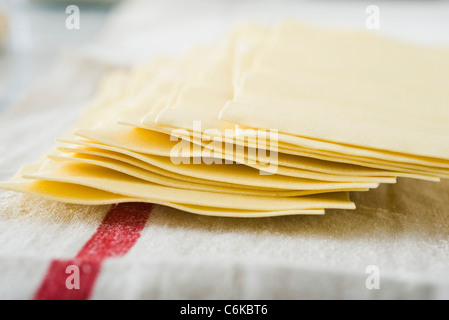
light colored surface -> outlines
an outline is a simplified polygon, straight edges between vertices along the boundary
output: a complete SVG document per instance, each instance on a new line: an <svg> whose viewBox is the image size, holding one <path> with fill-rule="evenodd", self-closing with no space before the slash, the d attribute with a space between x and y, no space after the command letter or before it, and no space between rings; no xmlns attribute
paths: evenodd
<svg viewBox="0 0 449 320"><path fill-rule="evenodd" d="M81 45L92 40L101 28L107 13L111 10L111 6L106 5L100 6L89 5L85 3L81 6L81 28L77 30L68 30L65 26L65 20L68 16L65 12L66 5L60 1L51 2L20 0L6 0L0 2L0 8L8 17L9 26L8 34L3 47L0 51L0 113L17 101L32 84L38 81L47 73L62 52L71 52Z"/></svg>
<svg viewBox="0 0 449 320"><path fill-rule="evenodd" d="M368 193L356 193L353 198L359 205L358 211L334 211L323 217L291 217L262 219L253 221L191 216L173 209L156 207L139 241L125 258L107 260L95 288L93 298L424 298L449 298L448 255L449 250L448 181L440 183L400 180L396 186L385 185ZM35 161L75 119L80 109L92 96L99 78L109 67L94 57L125 63L134 62L160 51L178 52L192 43L214 40L236 22L252 18L273 23L287 16L326 25L349 25L363 29L366 5L352 2L330 4L286 1L216 2L206 1L180 2L165 1L155 2L141 1L145 9L131 3L123 11L134 12L130 23L130 13L116 16L99 40L81 53L74 52L58 60L55 67L11 109L0 116L0 176L7 179L24 163ZM72 257L92 234L104 215L106 209L67 205L14 193L5 193L0 198L0 296L6 298L31 298L52 258ZM403 38L448 45L448 3L440 1L429 3L381 2L381 31ZM365 268L375 264L380 268L381 290L367 290Z"/></svg>
<svg viewBox="0 0 449 320"><path fill-rule="evenodd" d="M360 204L358 211L333 211L324 216L300 216L249 220L193 216L161 206L154 209L140 239L125 258L106 261L95 287L93 298L189 298L254 299L261 298L310 299L421 298L449 298L449 279L447 275L449 260L449 220L446 209L449 204L447 181L440 183L404 180L394 186L384 185L379 189L366 193L356 193L353 198ZM31 298L39 284L51 259L72 257L87 240L103 217L105 208L63 204L21 194L6 194L0 198L0 298ZM364 272L370 264L380 268L380 290L369 290L364 286L368 275Z"/></svg>

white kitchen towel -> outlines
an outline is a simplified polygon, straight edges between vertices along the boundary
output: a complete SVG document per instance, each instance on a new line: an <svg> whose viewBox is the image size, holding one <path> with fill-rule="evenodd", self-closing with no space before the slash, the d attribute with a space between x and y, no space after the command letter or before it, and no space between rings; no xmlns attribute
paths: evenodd
<svg viewBox="0 0 449 320"><path fill-rule="evenodd" d="M126 204L115 206L85 206L64 204L12 192L3 192L0 196L0 299L39 299L59 298L98 299L169 299L284 299L400 298L449 299L449 181L438 183L400 179L397 185L384 185L376 190L353 194L352 199L359 205L356 211L330 210L323 216L300 216L254 219L235 219L198 216L161 206ZM273 23L285 17L286 12L308 7L310 14L320 12L318 8L285 1L281 10L273 15L274 2L243 2L232 6L224 2L161 2L131 1L119 7L96 42L63 55L49 74L27 92L17 104L0 115L0 178L5 179L13 175L21 164L32 162L52 145L54 139L73 123L83 107L92 97L101 76L110 69L132 64L160 52L177 52L195 43L217 38L237 22L251 19ZM362 22L365 16L364 7L359 7ZM332 17L326 8L324 16Z"/></svg>
<svg viewBox="0 0 449 320"><path fill-rule="evenodd" d="M449 216L446 211L449 204L449 183L404 180L395 185L384 185L378 190L352 195L358 206L357 211L329 210L325 216L296 216L256 219L219 218L193 215L166 207L137 204L113 206L90 206L70 205L44 200L38 197L12 193L3 194L0 203L0 298L10 298L175 299L319 299L364 298L395 299L416 298L433 299L449 297L449 277L446 272L449 261ZM67 290L66 283L73 265L80 268L80 290Z"/></svg>

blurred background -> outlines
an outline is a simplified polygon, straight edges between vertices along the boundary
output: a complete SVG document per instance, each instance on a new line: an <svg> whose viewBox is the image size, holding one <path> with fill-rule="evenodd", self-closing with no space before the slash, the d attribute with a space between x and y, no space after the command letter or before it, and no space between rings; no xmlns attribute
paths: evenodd
<svg viewBox="0 0 449 320"><path fill-rule="evenodd" d="M291 18L320 25L345 27L366 28L367 6L376 5L379 9L380 25L378 29L371 31L384 33L407 40L425 44L449 46L449 5L447 1L325 1L277 0L273 1L261 0L123 0L48 1L28 0L0 0L0 113L15 102L31 84L36 83L46 75L55 60L65 52L80 52L121 65L130 65L149 58L151 55L163 52L176 53L198 42L213 41L235 24L247 21L259 21L269 24L273 24L286 18ZM66 23L70 14L65 11L70 4L79 7L80 24L78 29L68 29Z"/></svg>
<svg viewBox="0 0 449 320"><path fill-rule="evenodd" d="M61 51L70 47L75 47L91 40L96 33L100 30L107 16L118 1L41 1L19 0L0 0L0 59L0 112L15 101L25 89L45 73ZM65 22L68 16L65 12L66 7L75 2L82 11L82 27L74 32L66 29Z"/></svg>

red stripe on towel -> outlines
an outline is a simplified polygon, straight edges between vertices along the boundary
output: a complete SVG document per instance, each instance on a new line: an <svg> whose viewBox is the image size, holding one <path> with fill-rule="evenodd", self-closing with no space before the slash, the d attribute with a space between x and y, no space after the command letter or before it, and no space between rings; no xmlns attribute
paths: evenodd
<svg viewBox="0 0 449 320"><path fill-rule="evenodd" d="M144 203L127 203L114 206L108 213L100 225L95 233L79 252L74 259L66 260L53 260L39 288L34 297L37 300L84 300L89 299L104 260L111 257L116 257L125 255L133 246L139 238L152 209L152 205ZM74 278L79 279L78 283Z"/></svg>

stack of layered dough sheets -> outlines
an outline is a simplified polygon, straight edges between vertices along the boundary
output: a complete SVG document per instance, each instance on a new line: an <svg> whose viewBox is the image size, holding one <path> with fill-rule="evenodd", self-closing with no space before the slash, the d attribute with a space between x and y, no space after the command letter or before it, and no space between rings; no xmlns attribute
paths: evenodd
<svg viewBox="0 0 449 320"><path fill-rule="evenodd" d="M157 203L193 213L217 216L254 217L299 214L323 214L325 209L355 209L348 196L348 191L366 191L383 183L395 183L398 177L438 181L449 176L449 50L421 47L399 42L367 32L321 29L286 21L273 29L252 23L238 27L216 44L194 48L180 57L159 57L130 71L111 74L102 83L94 100L73 129L59 139L55 148L34 164L25 166L10 180L0 184L5 189L35 194L60 201L92 205L134 201Z"/></svg>

